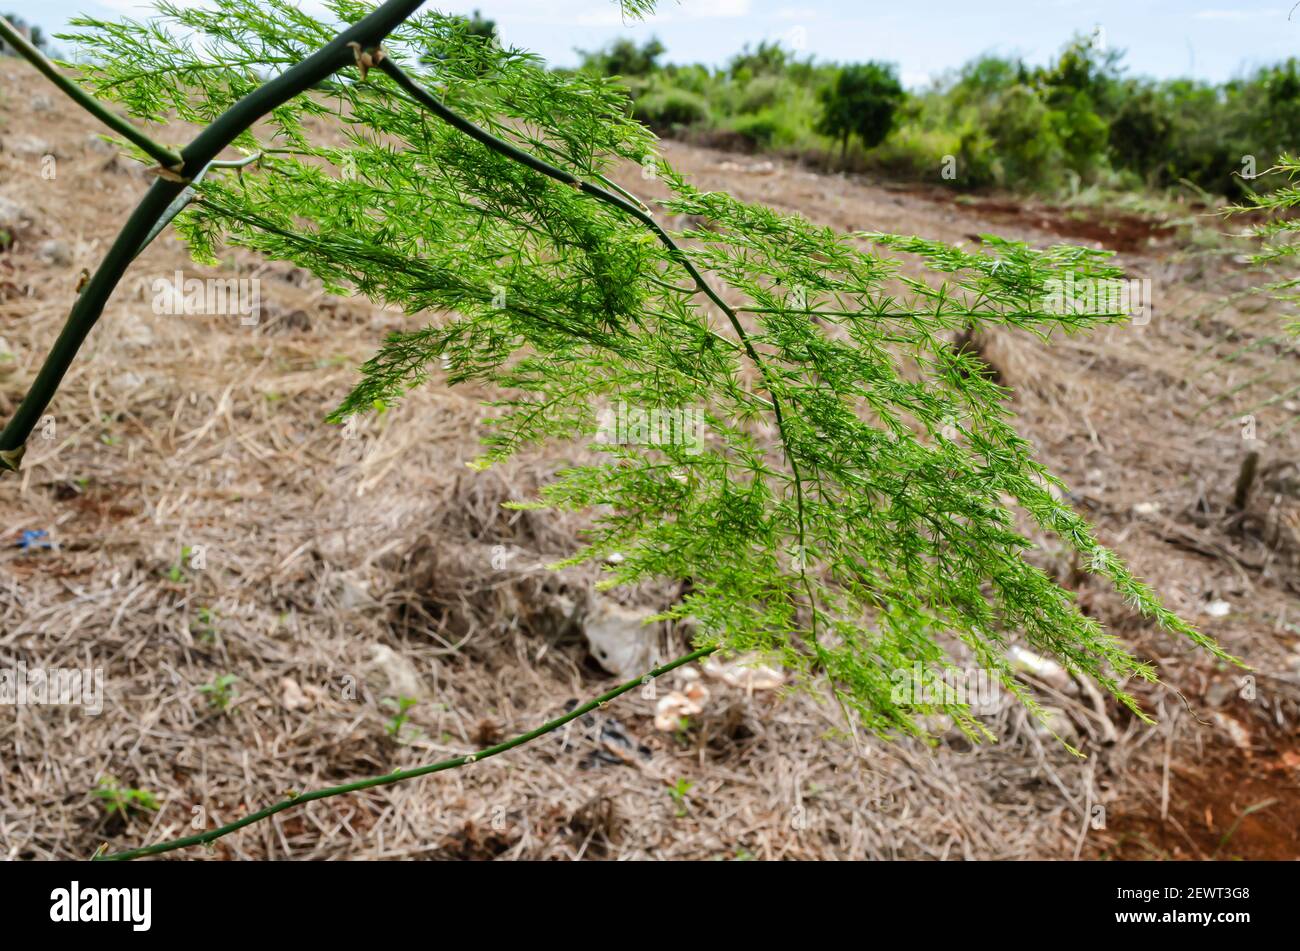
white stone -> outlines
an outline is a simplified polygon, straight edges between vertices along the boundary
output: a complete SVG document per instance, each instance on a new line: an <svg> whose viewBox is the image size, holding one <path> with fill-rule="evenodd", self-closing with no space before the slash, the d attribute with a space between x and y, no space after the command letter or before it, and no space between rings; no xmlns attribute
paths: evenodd
<svg viewBox="0 0 1300 951"><path fill-rule="evenodd" d="M592 655L604 669L621 677L630 678L644 673L650 668L654 653L655 629L644 622L655 612L630 610L615 602L601 599L594 603L584 623L584 632Z"/></svg>

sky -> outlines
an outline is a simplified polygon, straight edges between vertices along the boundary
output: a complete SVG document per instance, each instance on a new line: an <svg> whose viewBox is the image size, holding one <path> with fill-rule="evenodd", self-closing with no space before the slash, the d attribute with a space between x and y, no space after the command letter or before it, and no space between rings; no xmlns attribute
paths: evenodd
<svg viewBox="0 0 1300 951"><path fill-rule="evenodd" d="M1049 60L1074 33L1095 34L1104 45L1124 50L1128 74L1163 78L1186 76L1221 82L1257 66L1300 55L1300 8L1291 18L1292 0L964 0L660 0L660 10L650 21L624 21L614 0L459 0L450 3L430 2L428 7L463 13L478 7L486 17L496 20L504 43L538 53L554 65L575 65L578 49L594 49L622 36L641 42L656 36L667 48L666 61L723 64L744 46L772 39L820 60L847 61L881 60L896 63L905 84L914 89L986 51L1020 56L1035 64ZM77 12L107 17L144 15L147 0L0 0L0 7L57 33ZM301 0L305 9L320 10L319 0Z"/></svg>

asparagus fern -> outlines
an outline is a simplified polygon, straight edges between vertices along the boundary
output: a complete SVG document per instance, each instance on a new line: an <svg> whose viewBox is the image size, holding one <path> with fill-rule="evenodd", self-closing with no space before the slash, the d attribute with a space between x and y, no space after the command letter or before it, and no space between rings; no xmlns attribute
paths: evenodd
<svg viewBox="0 0 1300 951"><path fill-rule="evenodd" d="M1077 607L1072 597L1025 557L1032 544L1016 524L1016 511L1060 538L1154 623L1223 657L1216 644L1173 614L1096 539L1014 427L1004 392L950 338L963 327L1011 327L1046 338L1126 317L1047 306L1053 280L1110 281L1121 276L1103 252L1067 246L1041 250L988 236L974 251L919 238L874 233L847 235L689 184L658 152L652 134L632 120L621 88L599 77L548 72L534 57L470 33L457 17L428 12L403 22L380 47L364 50L369 76L338 72L272 112L266 125L242 132L233 145L262 159L241 175L208 174L177 224L199 260L212 260L227 242L308 268L336 293L355 293L406 310L412 327L386 339L332 419L392 404L433 375L497 387L482 466L544 439L593 443L601 403L702 408L709 433L703 445L594 445L600 455L564 471L529 504L596 512L579 560L623 555L607 572L610 585L664 577L690 580L690 592L665 615L696 620L701 645L762 653L828 687L869 729L884 734L920 732L918 714L944 712L975 737L982 728L963 703L893 703L891 673L920 661L937 676L956 662L948 642L956 640L1026 703L1033 703L1003 656L1017 637L1102 685L1140 715L1123 681L1155 674ZM160 4L160 19L142 23L81 20L75 37L89 58L82 79L97 96L122 103L138 119L210 123L255 88L266 72L297 62L333 32L283 0L256 6L221 0L203 9ZM670 233L626 191L605 186L619 161L654 170L671 192L659 211L699 225ZM335 16L352 23L371 9L355 0L331 0Z"/></svg>
<svg viewBox="0 0 1300 951"><path fill-rule="evenodd" d="M1283 182L1272 191L1250 192L1247 202L1226 208L1225 213L1230 215L1254 212L1263 217L1248 229L1248 234L1260 240L1261 248L1251 258L1251 263L1259 267L1285 264L1300 254L1300 243L1296 240L1300 232L1300 221L1291 215L1290 210L1300 204L1300 187L1296 182L1300 175L1300 159L1284 153L1263 176L1279 176ZM1280 300L1293 303L1300 300L1300 277L1271 282L1262 288ZM1295 320L1287 328L1294 333L1300 333L1300 320Z"/></svg>

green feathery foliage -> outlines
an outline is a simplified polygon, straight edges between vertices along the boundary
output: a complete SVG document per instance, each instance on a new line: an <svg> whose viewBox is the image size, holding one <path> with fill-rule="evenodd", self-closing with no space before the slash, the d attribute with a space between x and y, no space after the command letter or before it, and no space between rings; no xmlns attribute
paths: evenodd
<svg viewBox="0 0 1300 951"><path fill-rule="evenodd" d="M1043 251L992 237L972 251L910 236L844 234L692 185L666 164L615 83L589 74L558 75L527 54L470 34L461 19L427 12L404 23L384 45L387 72L340 73L275 112L234 144L263 158L237 175L218 170L196 185L197 199L176 221L199 260L212 260L224 242L308 268L333 292L361 294L411 314L411 327L384 342L332 420L394 402L434 374L500 389L481 465L494 464L532 442L569 439L599 450L523 505L589 510L595 520L577 561L623 555L606 568L611 586L653 578L689 579L689 593L664 616L696 619L699 646L763 653L829 689L867 728L884 735L923 732L918 715L945 713L974 738L984 731L964 703L896 703L890 674L919 663L937 679L958 662L959 645L1032 707L1005 657L1013 638L1055 656L1073 673L1090 676L1141 716L1123 681L1156 676L1025 557L1032 544L1017 527L1016 512L1061 539L1153 623L1224 658L1214 642L1171 613L1098 542L1012 424L1006 395L951 338L964 327L1012 327L1045 337L1125 318L1046 306L1052 280L1105 281L1120 276L1102 252L1066 246ZM328 40L334 31L282 0L253 4L217 0L203 9L160 4L161 18L144 23L77 20L88 88L143 119L207 123L262 81ZM597 442L599 406L621 402L647 408L699 408L708 437L647 447ZM613 168L632 162L661 179L672 193L660 210L692 224L688 231L658 232L638 201L607 182ZM441 105L493 136L474 136L421 105L394 79L409 75ZM357 0L329 0L334 15L352 23L371 9ZM629 13L645 12L650 2L623 2Z"/></svg>
<svg viewBox="0 0 1300 951"><path fill-rule="evenodd" d="M1290 210L1300 204L1300 187L1295 183L1300 174L1300 159L1284 153L1278 159L1274 167L1263 173L1264 176L1279 175L1284 177L1285 183L1270 192L1250 192L1247 202L1229 207L1224 212L1229 215L1250 212L1263 213L1265 219L1251 226L1248 233L1261 240L1262 250L1251 256L1251 263L1260 267L1287 263L1300 253L1300 220L1291 214ZM1292 302L1300 301L1300 276L1266 284L1264 289L1283 301ZM1300 319L1287 326L1290 331L1300 334Z"/></svg>

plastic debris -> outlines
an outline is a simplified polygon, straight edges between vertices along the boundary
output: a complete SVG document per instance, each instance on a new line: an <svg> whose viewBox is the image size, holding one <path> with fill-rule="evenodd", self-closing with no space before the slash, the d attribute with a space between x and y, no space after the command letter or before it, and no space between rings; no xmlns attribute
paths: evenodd
<svg viewBox="0 0 1300 951"><path fill-rule="evenodd" d="M748 691L776 689L784 685L786 678L784 672L779 669L758 663L752 655L743 655L729 661L723 661L714 656L707 657L701 665L706 675L732 686Z"/></svg>
<svg viewBox="0 0 1300 951"><path fill-rule="evenodd" d="M604 670L621 677L628 678L640 675L652 666L656 636L655 628L645 622L654 614L650 610L634 611L614 602L602 599L594 604L584 623L583 628L592 655Z"/></svg>
<svg viewBox="0 0 1300 951"><path fill-rule="evenodd" d="M1209 603L1205 609L1205 613L1213 617L1226 617L1231 611L1231 606L1228 602L1221 600L1216 600Z"/></svg>
<svg viewBox="0 0 1300 951"><path fill-rule="evenodd" d="M1056 661L1014 644L1007 653L1013 669L1037 678L1060 690L1067 690L1071 682L1068 672Z"/></svg>
<svg viewBox="0 0 1300 951"><path fill-rule="evenodd" d="M53 543L49 538L48 530L24 530L21 535L16 547L23 550L54 549Z"/></svg>

